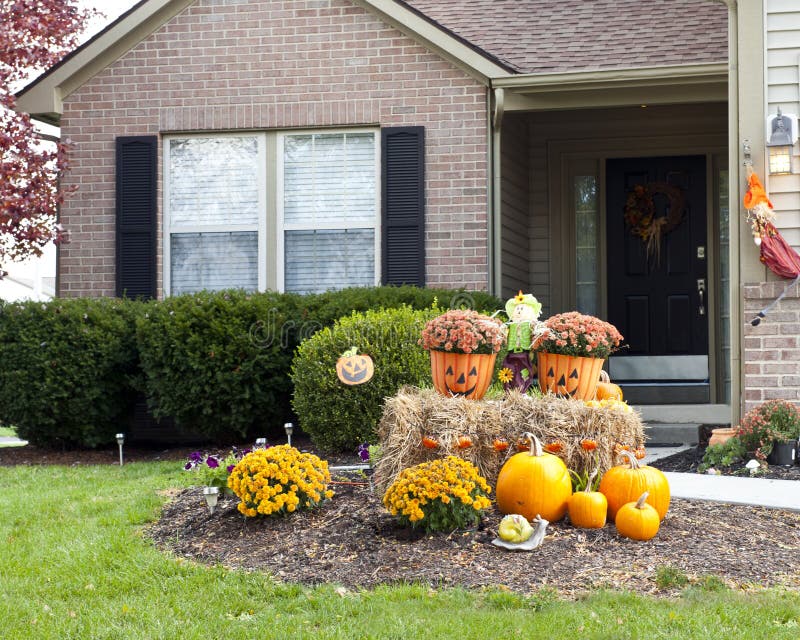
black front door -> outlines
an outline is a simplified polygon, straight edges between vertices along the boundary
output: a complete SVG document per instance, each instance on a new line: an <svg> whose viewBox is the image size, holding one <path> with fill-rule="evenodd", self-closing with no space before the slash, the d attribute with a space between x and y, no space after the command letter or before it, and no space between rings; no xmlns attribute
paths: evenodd
<svg viewBox="0 0 800 640"><path fill-rule="evenodd" d="M607 249L608 317L624 335L628 347L610 360L610 374L622 385L631 403L686 403L709 402L707 237L706 228L706 159L702 156L617 159L607 161Z"/></svg>

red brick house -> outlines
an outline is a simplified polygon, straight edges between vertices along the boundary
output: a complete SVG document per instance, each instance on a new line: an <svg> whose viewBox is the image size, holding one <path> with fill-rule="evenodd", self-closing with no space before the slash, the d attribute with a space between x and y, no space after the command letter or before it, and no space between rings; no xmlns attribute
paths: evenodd
<svg viewBox="0 0 800 640"><path fill-rule="evenodd" d="M144 0L19 94L19 108L58 126L75 145L68 183L80 186L60 212L73 241L59 250L58 293L63 296L132 295L160 296L206 288L236 287L304 291L387 282L488 289L504 297L522 289L536 294L548 313L577 308L612 320L626 336L631 348L611 361L611 371L649 418L666 422L723 423L737 419L745 401L800 396L800 372L786 372L798 359L798 299L790 296L772 318L775 341L745 333L743 317L777 289L760 264L741 211L741 141L752 139L754 164L763 172L764 106L743 87L743 78L763 84L768 0L721 1L707 0L470 0ZM664 220L651 248L631 230L643 230L648 205ZM764 379L761 366L778 350L784 371Z"/></svg>

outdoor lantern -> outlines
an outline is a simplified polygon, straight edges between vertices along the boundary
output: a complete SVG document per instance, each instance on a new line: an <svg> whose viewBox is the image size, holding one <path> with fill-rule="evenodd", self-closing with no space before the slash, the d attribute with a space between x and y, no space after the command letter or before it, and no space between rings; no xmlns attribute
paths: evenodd
<svg viewBox="0 0 800 640"><path fill-rule="evenodd" d="M219 488L215 486L207 486L203 488L203 494L208 507L211 514L213 514L218 502Z"/></svg>
<svg viewBox="0 0 800 640"><path fill-rule="evenodd" d="M779 108L776 115L770 119L770 136L767 144L769 168L770 175L784 175L792 173L792 155L794 140L792 126L792 119L782 114Z"/></svg>
<svg viewBox="0 0 800 640"><path fill-rule="evenodd" d="M265 449L266 447L267 439L264 437L260 437L256 439L255 444L255 448L258 449Z"/></svg>
<svg viewBox="0 0 800 640"><path fill-rule="evenodd" d="M291 438L293 431L293 423L289 422L288 422L284 424L284 428L287 435L287 437L288 445L291 446Z"/></svg>
<svg viewBox="0 0 800 640"><path fill-rule="evenodd" d="M123 455L124 433L116 433L116 440L118 444L119 448L119 463L121 467L123 464Z"/></svg>

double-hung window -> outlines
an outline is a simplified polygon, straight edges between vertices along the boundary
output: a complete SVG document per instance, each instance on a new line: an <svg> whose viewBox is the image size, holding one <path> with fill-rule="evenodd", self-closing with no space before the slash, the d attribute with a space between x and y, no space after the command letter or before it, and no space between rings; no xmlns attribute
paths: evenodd
<svg viewBox="0 0 800 640"><path fill-rule="evenodd" d="M375 132L334 132L325 133L284 134L279 137L279 228L282 235L278 277L286 291L303 292L318 292L350 286L371 286L375 284L378 247L377 221L378 211L377 167L379 163Z"/></svg>
<svg viewBox="0 0 800 640"><path fill-rule="evenodd" d="M208 289L241 288L252 291L270 289L298 292L317 292L351 286L370 286L378 283L379 247L379 155L377 131L371 130L197 135L167 137L164 146L164 290L172 295Z"/></svg>
<svg viewBox="0 0 800 640"><path fill-rule="evenodd" d="M265 148L263 135L216 135L212 137L191 136L166 139L164 158L166 174L164 197L165 204L164 287L167 293L174 295L202 290L237 288L254 291L265 287L265 181L264 170Z"/></svg>

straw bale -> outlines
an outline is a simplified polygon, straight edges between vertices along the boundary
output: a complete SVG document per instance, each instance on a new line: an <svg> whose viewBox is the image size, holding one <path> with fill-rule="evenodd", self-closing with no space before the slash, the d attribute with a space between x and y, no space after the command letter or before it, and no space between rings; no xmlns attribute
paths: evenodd
<svg viewBox="0 0 800 640"><path fill-rule="evenodd" d="M402 470L420 463L449 455L455 455L474 463L485 478L493 485L504 462L517 452L515 444L523 432L530 431L545 444L559 441L562 445L560 456L571 470L581 473L594 466L596 458L602 474L614 464L614 445L627 445L634 449L644 444L644 426L638 413L588 407L582 402L549 395L538 397L513 392L498 400L469 400L459 397L444 397L433 390L404 387L397 395L386 400L383 415L378 427L381 456L376 466L374 478L379 490L384 491ZM496 438L505 438L510 444L509 450L501 453L496 452L493 445ZM596 452L586 452L579 445L586 437L599 443ZM424 435L438 440L439 448L427 449L420 444ZM459 436L470 436L473 445L460 451L457 445Z"/></svg>

